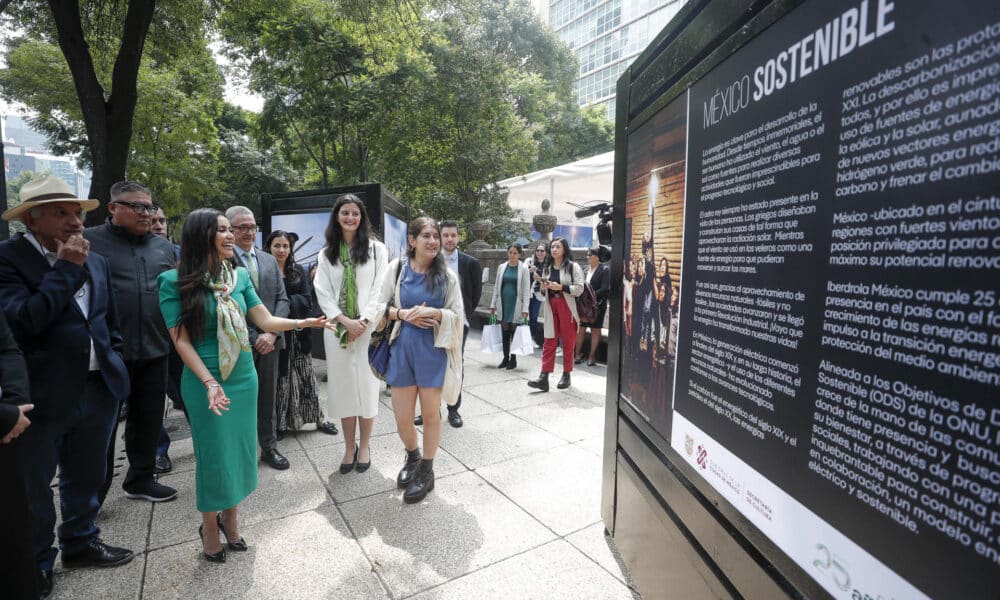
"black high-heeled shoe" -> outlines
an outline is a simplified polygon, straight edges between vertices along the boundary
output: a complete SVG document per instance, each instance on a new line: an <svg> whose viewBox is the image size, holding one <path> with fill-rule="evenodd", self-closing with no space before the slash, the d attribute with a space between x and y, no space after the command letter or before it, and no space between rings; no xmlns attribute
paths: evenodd
<svg viewBox="0 0 1000 600"><path fill-rule="evenodd" d="M227 545L230 550L242 552L248 550L248 546L242 537L235 542L231 541L223 523L221 513L217 513L217 523L219 529L225 537Z"/></svg>
<svg viewBox="0 0 1000 600"><path fill-rule="evenodd" d="M353 460L351 463L341 463L338 471L342 474L346 474L355 469L358 463L358 454L359 448L356 444Z"/></svg>
<svg viewBox="0 0 1000 600"><path fill-rule="evenodd" d="M365 462L356 462L355 470L359 473L363 473L369 469L371 465L371 450L369 447L369 461Z"/></svg>
<svg viewBox="0 0 1000 600"><path fill-rule="evenodd" d="M217 553L210 554L204 551L204 546L203 525L199 525L198 532L203 545L203 556L207 561L215 563L226 563L226 548L224 547Z"/></svg>

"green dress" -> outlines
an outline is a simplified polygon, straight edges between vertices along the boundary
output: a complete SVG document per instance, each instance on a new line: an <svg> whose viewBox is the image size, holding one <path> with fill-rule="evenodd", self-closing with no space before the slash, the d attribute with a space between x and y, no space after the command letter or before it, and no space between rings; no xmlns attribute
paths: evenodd
<svg viewBox="0 0 1000 600"><path fill-rule="evenodd" d="M218 416L208 410L207 392L203 383L185 366L181 381L181 390L187 410L193 441L196 463L196 505L199 512L214 512L234 507L258 487L257 455L257 403L258 381L251 353L243 351L228 379L223 381L219 372L218 354L216 300L206 292L204 338L193 341L195 349L207 368L221 385L230 401L229 409ZM177 326L180 320L181 302L177 281L177 269L163 272L158 278L161 311L168 329ZM232 295L244 313L261 302L250 282L248 272L240 266L237 270L237 282Z"/></svg>
<svg viewBox="0 0 1000 600"><path fill-rule="evenodd" d="M518 266L512 267L508 264L502 278L501 293L502 322L507 323L512 323L518 315L514 315L515 306L517 302L518 282Z"/></svg>

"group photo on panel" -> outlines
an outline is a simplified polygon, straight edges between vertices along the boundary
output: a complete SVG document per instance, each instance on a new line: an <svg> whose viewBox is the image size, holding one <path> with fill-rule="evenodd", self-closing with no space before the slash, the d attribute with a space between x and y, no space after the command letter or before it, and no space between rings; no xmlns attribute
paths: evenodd
<svg viewBox="0 0 1000 600"><path fill-rule="evenodd" d="M260 465L283 471L291 466L276 444L285 436L305 431L344 436L338 476L363 477L374 461L399 461L398 483L404 504L420 503L435 487L434 463L445 426L461 429L465 348L471 324L484 321L481 349L500 355L499 369L517 370L517 359L541 349L541 372L526 385L546 393L559 351L563 362L558 389L570 388L573 365L596 363L611 277L596 248L577 263L566 239L507 244L505 261L495 266L492 293L483 298L484 270L478 259L458 248L463 232L457 222L420 216L407 223L405 254L392 261L363 200L353 193L336 196L328 212L322 249L309 264L296 262L297 232L261 231L260 216L244 205L190 211L167 236L168 219L149 188L133 180L112 185L105 223L84 228L84 218L100 201L78 197L65 182L45 175L22 185L19 203L1 216L24 227L0 245L0 475L4 488L5 583L15 598L50 595L57 556L64 567L111 567L130 563L135 552L103 542L96 518L114 485L130 500L158 503L179 500L193 505L190 525L201 541L201 561L224 564L230 554L249 551L254 541L242 536L240 504L258 487ZM194 498L185 498L158 478L172 469L164 413L168 400L189 425L195 464ZM371 442L383 389L387 389L401 448L398 456L373 456ZM326 381L314 370L313 350L322 343ZM116 473L116 453L123 451L126 461Z"/></svg>

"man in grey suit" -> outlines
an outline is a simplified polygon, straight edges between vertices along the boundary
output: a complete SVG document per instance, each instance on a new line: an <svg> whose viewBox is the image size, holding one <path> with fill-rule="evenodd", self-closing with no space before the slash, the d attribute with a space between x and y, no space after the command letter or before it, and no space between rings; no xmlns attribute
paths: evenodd
<svg viewBox="0 0 1000 600"><path fill-rule="evenodd" d="M290 307L277 261L269 254L253 246L258 228L252 211L245 206L232 206L226 212L226 216L234 230L236 239L235 259L238 265L246 269L263 304L274 316L288 317ZM253 350L253 357L258 376L258 440L262 450L261 459L275 469L283 470L289 468L289 461L276 450L276 425L275 400L277 391L279 350L283 348L284 341L282 336L257 330L248 320L248 331Z"/></svg>

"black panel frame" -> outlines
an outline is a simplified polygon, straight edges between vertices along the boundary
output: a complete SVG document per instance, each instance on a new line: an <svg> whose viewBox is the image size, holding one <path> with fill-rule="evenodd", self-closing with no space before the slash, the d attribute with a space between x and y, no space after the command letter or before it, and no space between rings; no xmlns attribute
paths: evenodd
<svg viewBox="0 0 1000 600"><path fill-rule="evenodd" d="M691 546L689 554L705 565L696 576L713 573L718 583L717 591L735 598L750 597L829 598L833 597L689 466L659 432L619 396L621 368L621 327L609 327L608 373L602 486L602 519L625 557L634 544L648 544L648 540L615 534L617 520L624 511L649 511L649 505L660 506L662 517L672 522ZM626 165L629 135L722 61L805 0L691 0L623 74L617 84L613 232L623 231L625 225ZM614 237L611 266L612 281L622 281L624 240L620 235ZM610 323L622 323L622 286L613 286L609 299ZM633 490L639 484L646 503L619 504L620 485ZM637 582L656 578L653 573L632 572ZM646 570L648 565L628 565ZM642 593L660 593L639 588Z"/></svg>

